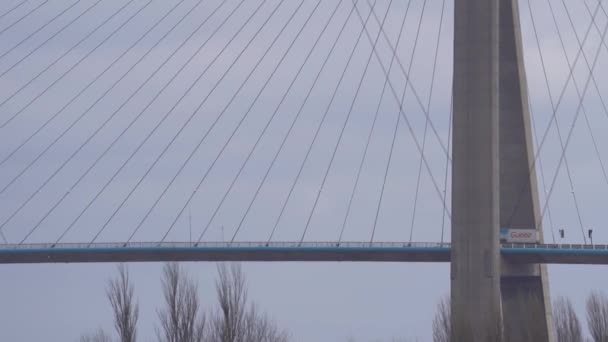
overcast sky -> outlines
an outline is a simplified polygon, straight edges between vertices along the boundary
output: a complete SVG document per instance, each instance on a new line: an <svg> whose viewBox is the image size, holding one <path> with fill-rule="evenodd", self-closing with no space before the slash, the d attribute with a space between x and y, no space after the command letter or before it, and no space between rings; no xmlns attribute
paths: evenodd
<svg viewBox="0 0 608 342"><path fill-rule="evenodd" d="M377 107L379 113L344 230L343 241L379 241L442 241L449 241L449 216L442 217L442 192L446 188L449 208L449 182L444 184L449 121L452 66L453 1L446 0L443 19L441 0L378 1L358 44L357 39L370 10L367 0L360 1L356 12L351 1L132 0L110 1L84 0L4 0L0 8L0 226L10 242L78 242L145 241L191 241L230 240L242 222L235 241L267 241L314 138L312 147L274 234L273 241L298 241L305 230L304 241L338 241ZM563 164L559 171L543 224L546 240L551 242L557 229L566 229L565 242L580 243L583 239L572 190L578 202L583 229L594 228L594 243L608 243L603 219L608 185L600 167L608 155L608 114L598 93L608 95L608 46L602 45L594 71L597 84L589 83L583 107L574 126L579 100L573 81L563 90L571 72L550 12L553 8L570 64L577 59L573 75L581 94L602 39L582 1L536 0L530 8L526 0L520 4L525 56L538 147L554 111L546 87L539 50L547 71L553 103L558 104L557 119L564 143L573 126L566 156L573 187ZM430 340L431 323L437 301L449 292L448 264L344 263L245 263L251 297L298 341L385 340L397 336ZM99 327L112 330L110 309L103 292L116 265L0 265L0 341L72 340ZM551 296L569 295L582 315L585 295L608 281L604 266L549 266ZM155 310L160 303L160 264L130 264L141 310L140 340L154 340ZM554 123L539 153L548 192L562 150ZM215 265L210 263L187 263L187 269L197 278L205 305L213 306ZM376 214L398 113L397 99L401 97L405 83L404 71L409 73L415 93L408 87L377 221ZM420 158L416 143L422 144L427 109L430 117L424 152L430 171L423 165L415 216L414 205ZM388 85L379 101L405 13L407 17ZM329 173L307 230L306 223L330 163ZM606 13L600 8L595 22L602 31L608 22ZM254 195L277 152L278 157L255 201ZM384 32L372 49L385 13ZM439 44L434 83L432 76L438 36ZM336 38L337 43L324 68L320 69ZM295 123L280 153L279 148L294 119ZM579 57L577 39L587 41ZM320 76L305 103L305 98L320 70ZM541 205L546 204L545 188L541 188ZM598 2L588 0L591 13ZM221 201L235 178L234 188ZM239 173L251 150L251 157Z"/></svg>

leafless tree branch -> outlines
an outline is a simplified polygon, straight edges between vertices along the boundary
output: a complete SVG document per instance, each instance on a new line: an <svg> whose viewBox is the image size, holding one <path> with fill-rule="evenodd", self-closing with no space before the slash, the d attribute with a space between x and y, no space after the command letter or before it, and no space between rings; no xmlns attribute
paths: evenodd
<svg viewBox="0 0 608 342"><path fill-rule="evenodd" d="M587 299L586 303L587 321L590 334L595 342L604 342L608 341L608 298L605 294L596 291L591 293Z"/></svg>
<svg viewBox="0 0 608 342"><path fill-rule="evenodd" d="M580 321L576 313L570 300L560 296L554 303L553 310L553 315L558 342L584 342Z"/></svg>
<svg viewBox="0 0 608 342"><path fill-rule="evenodd" d="M243 341L243 329L245 317L247 298L246 282L240 265L235 263L227 265L222 263L217 266L218 274L218 278L216 281L216 289L220 312L214 319L214 340L224 342L238 342Z"/></svg>
<svg viewBox="0 0 608 342"><path fill-rule="evenodd" d="M79 338L79 342L112 342L111 338L104 330L100 328L93 334L87 335L83 335Z"/></svg>
<svg viewBox="0 0 608 342"><path fill-rule="evenodd" d="M121 342L135 342L137 334L136 327L139 315L139 309L134 297L134 293L133 284L130 282L128 268L123 264L118 265L118 275L115 279L111 279L108 284L107 295L112 307L114 316L114 322L115 328Z"/></svg>
<svg viewBox="0 0 608 342"><path fill-rule="evenodd" d="M260 313L254 304L248 305L247 298L246 281L240 265L235 263L227 265L225 264L218 264L218 279L216 282L216 288L219 305L219 311L215 316L212 322L211 337L211 342L287 342L289 338L286 333L282 331L265 315Z"/></svg>
<svg viewBox="0 0 608 342"><path fill-rule="evenodd" d="M433 337L433 342L450 342L451 330L451 311L450 300L449 296L444 296L437 305L437 310L434 317L432 325Z"/></svg>
<svg viewBox="0 0 608 342"><path fill-rule="evenodd" d="M158 338L160 342L201 342L205 340L205 334L206 316L200 309L200 302L196 285L193 280L188 277L177 263L169 263L164 266L162 278L162 289L166 307L158 311L158 315L161 327L157 334Z"/></svg>

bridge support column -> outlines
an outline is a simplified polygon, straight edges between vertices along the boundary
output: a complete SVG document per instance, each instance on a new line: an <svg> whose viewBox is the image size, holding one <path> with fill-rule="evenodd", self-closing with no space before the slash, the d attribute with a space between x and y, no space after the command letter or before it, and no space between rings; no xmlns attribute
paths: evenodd
<svg viewBox="0 0 608 342"><path fill-rule="evenodd" d="M530 167L533 161L533 148L518 8L518 0L455 0L454 54L454 85L452 228L451 296L453 341L499 341L504 332L505 341L554 341L545 266L527 264L509 264L500 260L499 228L539 229L539 203L535 172Z"/></svg>
<svg viewBox="0 0 608 342"><path fill-rule="evenodd" d="M540 222L540 211L535 169L531 167L534 160L531 120L528 103L527 84L523 55L523 48L518 5L518 0L500 0L499 87L500 99L499 124L500 200L500 227L508 229L538 229L538 235L542 240L542 229L538 226ZM546 266L535 264L509 264L503 261L501 269L501 284L503 323L506 341L555 341L552 320L552 312L548 288Z"/></svg>
<svg viewBox="0 0 608 342"><path fill-rule="evenodd" d="M499 98L498 94L499 84L499 0L455 0L453 111L452 238L451 287L452 341L500 341L501 326L499 223Z"/></svg>

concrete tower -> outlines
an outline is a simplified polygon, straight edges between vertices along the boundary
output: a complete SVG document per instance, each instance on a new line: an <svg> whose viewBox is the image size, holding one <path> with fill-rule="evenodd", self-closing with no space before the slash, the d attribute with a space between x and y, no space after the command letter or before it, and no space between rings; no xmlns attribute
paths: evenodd
<svg viewBox="0 0 608 342"><path fill-rule="evenodd" d="M554 341L545 266L525 264L508 264L500 260L499 229L540 229L538 192L533 164L533 147L519 16L518 0L455 0L454 52L454 86L452 228L451 292L454 341L495 341L503 329L508 341L527 341L531 333L536 337L535 341ZM546 318L532 323L522 319L522 304L527 312L538 312Z"/></svg>

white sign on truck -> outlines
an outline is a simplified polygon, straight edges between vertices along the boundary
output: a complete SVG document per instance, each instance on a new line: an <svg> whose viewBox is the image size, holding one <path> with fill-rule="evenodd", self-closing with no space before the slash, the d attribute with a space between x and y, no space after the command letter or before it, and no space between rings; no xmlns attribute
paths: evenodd
<svg viewBox="0 0 608 342"><path fill-rule="evenodd" d="M507 229L501 231L501 239L505 239L506 242L519 243L538 243L538 234L537 230L533 229Z"/></svg>

